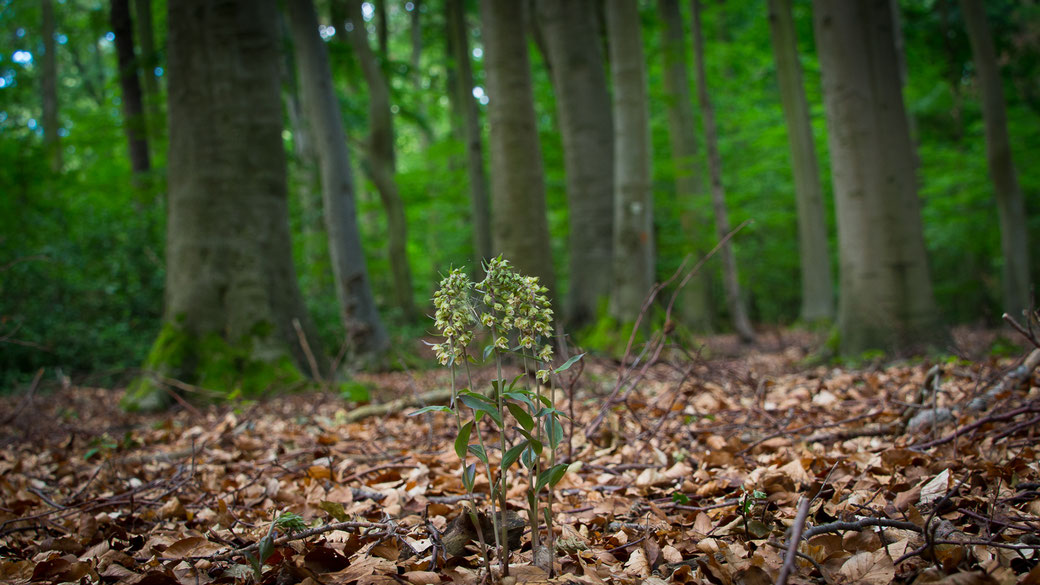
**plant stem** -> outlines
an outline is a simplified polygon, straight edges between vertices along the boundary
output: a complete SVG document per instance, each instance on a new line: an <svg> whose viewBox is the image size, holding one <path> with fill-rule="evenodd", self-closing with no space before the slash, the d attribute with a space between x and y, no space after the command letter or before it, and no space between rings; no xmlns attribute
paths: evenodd
<svg viewBox="0 0 1040 585"><path fill-rule="evenodd" d="M509 545L507 535L507 520L506 516L507 496L507 470L502 468L500 463L499 493L500 503L500 519L498 529L501 535L500 541L502 546L500 564L503 577L509 576ZM506 410L502 392L504 381L502 367L502 354L500 349L497 345L497 328L491 327L493 339L498 382L498 388L496 394L497 407L503 424L500 430L500 446L503 457L508 450L504 425Z"/></svg>
<svg viewBox="0 0 1040 585"><path fill-rule="evenodd" d="M540 532L539 525L540 523L538 515L539 508L538 504L539 498L538 494L535 490L536 482L541 470L541 459L539 455L535 460L533 468L528 474L529 486L532 496L530 500L529 520L531 525L531 535L532 551L536 552L540 544ZM541 442L543 438L542 433L541 417L537 417L535 421L537 432L536 438ZM538 409L531 413L533 417L536 414L537 410L541 410L541 387L538 383L537 390L539 399L534 408ZM527 354L522 352L524 373L528 372L528 358Z"/></svg>
<svg viewBox="0 0 1040 585"><path fill-rule="evenodd" d="M469 516L477 535L485 565L486 572L491 573L490 563L487 552L487 544L479 521L479 517L474 506L471 499L467 507ZM460 411L456 408L457 393L456 374L456 367L453 362L450 368L451 380L451 390L452 394L451 403L452 411L455 415L458 431L461 432L462 424ZM467 374L467 378L471 386L471 377L468 360L464 350L462 355L463 359L466 364ZM462 473L466 475L466 458L468 455L462 459ZM473 491L471 486L467 484L467 494L472 495Z"/></svg>
<svg viewBox="0 0 1040 585"><path fill-rule="evenodd" d="M496 526L494 533L497 553L501 556L506 545L504 528L500 533ZM486 456L487 452L485 441L482 436L481 426L475 415L474 420L474 427L477 434L478 441ZM493 496L494 484L489 462L485 467L485 471L489 485L489 490L491 490ZM496 505L493 497L489 497L490 507L490 517L494 520L496 517ZM468 360L466 361L467 377L471 383L470 386L472 389L472 377ZM475 528L478 532L478 536L482 536L482 530L476 518L473 518ZM486 563L489 563L487 556L485 548L484 558ZM488 564L488 574L490 574L490 567ZM503 514L503 525L504 523L504 512Z"/></svg>

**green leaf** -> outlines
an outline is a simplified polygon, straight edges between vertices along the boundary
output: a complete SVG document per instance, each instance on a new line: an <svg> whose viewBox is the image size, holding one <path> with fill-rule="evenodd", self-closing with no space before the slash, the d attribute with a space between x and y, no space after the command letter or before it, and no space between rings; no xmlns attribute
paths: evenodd
<svg viewBox="0 0 1040 585"><path fill-rule="evenodd" d="M526 468L532 469L537 462L541 449L539 448L537 452L533 446L529 445L523 452L521 456L521 461Z"/></svg>
<svg viewBox="0 0 1040 585"><path fill-rule="evenodd" d="M534 403L530 398L533 394L527 390L520 390L518 391L512 391L504 393L502 397L509 399L525 404L534 409Z"/></svg>
<svg viewBox="0 0 1040 585"><path fill-rule="evenodd" d="M507 390L511 391L515 388L516 383L526 374L522 373L516 376L509 384L507 388Z"/></svg>
<svg viewBox="0 0 1040 585"><path fill-rule="evenodd" d="M686 494L678 491L671 493L671 498L674 503L681 505L685 505L689 503L690 499Z"/></svg>
<svg viewBox="0 0 1040 585"><path fill-rule="evenodd" d="M502 424L501 415L498 410L496 404L484 396L474 393L463 393L459 395L459 400L465 405L476 411L484 412L494 420L501 428Z"/></svg>
<svg viewBox="0 0 1040 585"><path fill-rule="evenodd" d="M472 493L474 488L475 480L476 468L475 464L471 464L463 468L462 475L462 480L467 493Z"/></svg>
<svg viewBox="0 0 1040 585"><path fill-rule="evenodd" d="M468 443L473 428L474 422L470 420L461 427L454 444L455 451L460 459L465 460Z"/></svg>
<svg viewBox="0 0 1040 585"><path fill-rule="evenodd" d="M307 525L302 516L291 512L286 512L278 516L275 522L278 526L292 533L301 531L307 528Z"/></svg>
<svg viewBox="0 0 1040 585"><path fill-rule="evenodd" d="M258 564L262 566L266 560L270 557L274 550L274 539L272 535L268 534L259 541L258 546Z"/></svg>
<svg viewBox="0 0 1040 585"><path fill-rule="evenodd" d="M527 431L521 428L513 427L530 442L532 447L533 447L538 455L540 455L543 449L543 445L541 441L537 439Z"/></svg>
<svg viewBox="0 0 1040 585"><path fill-rule="evenodd" d="M408 414L408 416L415 416L429 412L451 412L451 409L449 407L441 405L431 405L419 409Z"/></svg>
<svg viewBox="0 0 1040 585"><path fill-rule="evenodd" d="M535 427L535 421L531 416L521 405L511 402L506 405L513 416L525 430L530 431Z"/></svg>
<svg viewBox="0 0 1040 585"><path fill-rule="evenodd" d="M516 462L520 455L528 446L529 442L525 440L510 448L505 454L501 463L501 468L503 471L508 470L511 465Z"/></svg>
<svg viewBox="0 0 1040 585"><path fill-rule="evenodd" d="M467 447L469 452L474 454L480 461L486 465L488 465L488 458L486 453L484 449L481 445L477 444L472 444Z"/></svg>
<svg viewBox="0 0 1040 585"><path fill-rule="evenodd" d="M586 354L582 353L572 357L563 364L557 368L552 371L555 373L559 373L565 371L571 367L575 363L582 358Z"/></svg>
<svg viewBox="0 0 1040 585"><path fill-rule="evenodd" d="M549 445L552 449L556 449L562 440L563 436L563 428L557 417L554 414L544 419L544 426Z"/></svg>
<svg viewBox="0 0 1040 585"><path fill-rule="evenodd" d="M483 360L486 361L490 354L494 351L495 347L494 344L490 344L486 346L485 347L483 351Z"/></svg>
<svg viewBox="0 0 1040 585"><path fill-rule="evenodd" d="M551 487L555 486L563 477L569 465L561 463L556 465L549 469L544 471L540 474L536 483L535 491L537 492L547 485Z"/></svg>

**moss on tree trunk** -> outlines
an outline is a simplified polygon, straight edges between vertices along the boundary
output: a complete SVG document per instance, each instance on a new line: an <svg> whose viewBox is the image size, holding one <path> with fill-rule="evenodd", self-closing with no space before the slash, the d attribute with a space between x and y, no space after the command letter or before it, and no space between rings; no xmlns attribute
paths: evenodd
<svg viewBox="0 0 1040 585"><path fill-rule="evenodd" d="M184 392L186 388L196 387L199 394L190 397L196 401L238 397L254 398L267 394L276 389L280 391L302 385L307 379L288 354L274 355L269 351L271 326L259 325L255 333L231 342L214 333L195 335L174 324L166 323L155 341L143 367L145 372L131 383L121 403L126 410L156 410L168 406L172 400L171 391Z"/></svg>

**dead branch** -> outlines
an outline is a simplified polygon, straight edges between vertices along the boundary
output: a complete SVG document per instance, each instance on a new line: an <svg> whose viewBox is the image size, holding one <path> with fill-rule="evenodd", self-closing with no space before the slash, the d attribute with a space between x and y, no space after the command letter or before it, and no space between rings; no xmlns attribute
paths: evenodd
<svg viewBox="0 0 1040 585"><path fill-rule="evenodd" d="M452 393L450 389L439 389L412 396L404 397L380 404L370 404L359 407L347 413L343 421L349 423L376 416L386 416L398 413L408 408L418 407L431 404L441 404L446 403L451 399Z"/></svg>
<svg viewBox="0 0 1040 585"><path fill-rule="evenodd" d="M968 409L974 411L982 411L987 409L994 400L1001 394L1017 387L1030 378L1033 372L1040 364L1040 347L1032 351L1023 361L1023 363L1009 372L998 382L985 391L982 395L969 402Z"/></svg>
<svg viewBox="0 0 1040 585"><path fill-rule="evenodd" d="M896 528L918 532L923 532L922 528L911 522L881 518L865 518L854 522L848 521L838 521L815 526L805 531L804 538L809 539L820 534L829 533L834 533L846 531L859 531L868 527L883 527Z"/></svg>
<svg viewBox="0 0 1040 585"><path fill-rule="evenodd" d="M803 496L800 501L798 511L794 523L791 528L791 534L789 540L783 565L775 583L778 585L785 585L789 576L794 569L797 550L805 524L812 499Z"/></svg>
<svg viewBox="0 0 1040 585"><path fill-rule="evenodd" d="M950 442L962 435L970 432L992 422L1002 422L1008 420L1025 413L1040 412L1040 402L1034 401L1023 406L1007 411L994 413L968 424L959 427L949 434L941 438L918 445L914 447L918 449L926 449Z"/></svg>
<svg viewBox="0 0 1040 585"><path fill-rule="evenodd" d="M380 522L345 521L324 525L277 538L273 542L273 546L281 546L290 542L337 530L356 530L370 528L389 529L393 527L392 523ZM187 557L192 560L225 561L242 556L257 549L259 542L225 553L196 557ZM173 560L187 560L185 559L169 559Z"/></svg>

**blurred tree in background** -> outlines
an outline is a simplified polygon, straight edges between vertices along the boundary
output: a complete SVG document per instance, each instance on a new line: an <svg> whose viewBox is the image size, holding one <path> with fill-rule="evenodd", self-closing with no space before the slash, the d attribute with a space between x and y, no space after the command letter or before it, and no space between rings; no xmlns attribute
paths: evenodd
<svg viewBox="0 0 1040 585"><path fill-rule="evenodd" d="M163 0L0 0L0 308L0 380L6 390L42 368L92 384L118 384L135 376L161 328L167 267L166 231L168 176L167 2ZM501 172L480 149L497 123L487 115L496 98L488 83L488 41L475 0L384 0L360 3L361 22L348 18L347 4L338 0L316 0L319 33L328 51L332 83L351 161L364 161L370 153L372 86L355 43L347 41L348 20L362 32L383 77L392 128L393 173L408 231L402 246L411 274L410 290L402 291L389 244L395 228L368 173L354 172L357 222L374 300L396 343L387 364L395 364L427 326L409 314L407 299L423 314L439 275L455 265L475 266L481 252L480 172L494 184ZM1014 1L900 0L901 52L905 66L903 97L911 124L923 237L938 315L946 323L996 324L1013 303L1004 291L1010 274L1022 274L1001 242L1000 190L990 175L994 138L987 152L987 119L998 84L1006 117L1007 145L1017 172L1026 234L1040 232L1040 166L1026 164L1040 153L1040 7ZM750 321L757 327L794 324L804 312L795 182L766 0L703 4L704 65L713 103L726 200L732 225L753 219L731 242ZM682 178L709 185L704 148L690 161L676 148L673 104L684 95L674 80L676 33L692 39L690 2L635 2L646 75L655 280L667 278L690 253L697 259L718 240L690 217L712 218L708 195L686 197ZM570 201L577 189L570 160L588 153L564 139L574 121L565 116L556 38L536 1L512 17L513 32L527 30L530 89L521 107L532 110L545 191L544 219L551 258L537 260L555 281L558 299L591 282L579 272L585 250L573 231L584 219ZM283 29L281 142L288 160L289 219L298 278L321 345L333 353L344 344L343 329L317 194L316 159L291 65L297 56ZM828 134L810 1L794 0L790 9L809 122L819 167L834 299L840 274ZM138 114L126 100L129 52L120 57L120 11L129 8L150 168L131 166L128 145ZM719 257L702 267L711 322L723 331L732 320L724 295ZM963 6L982 5L996 72L975 52L968 31L983 20L976 14L966 23ZM592 38L611 76L604 2L587 2ZM575 342L605 345L602 302L586 331L571 331ZM1009 245L1026 249L1027 281L1037 282L1038 239ZM680 13L679 30L660 15ZM692 126L699 133L705 122L694 112ZM691 319L698 333L707 323Z"/></svg>

